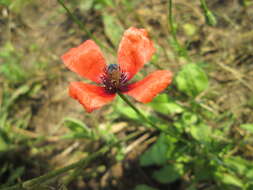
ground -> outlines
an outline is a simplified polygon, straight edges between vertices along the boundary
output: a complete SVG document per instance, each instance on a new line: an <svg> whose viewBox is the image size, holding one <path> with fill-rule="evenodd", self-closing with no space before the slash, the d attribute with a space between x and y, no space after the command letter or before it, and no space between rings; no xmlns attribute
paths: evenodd
<svg viewBox="0 0 253 190"><path fill-rule="evenodd" d="M85 140L60 140L60 136L66 134L69 130L63 125L65 118L73 118L80 119L90 128L103 127L110 122L112 133L121 138L135 131L140 131L139 135L127 145L129 152L123 162L116 162L113 150L105 156L94 161L83 171L87 177L80 177L72 181L69 189L114 189L125 190L133 188L137 184L144 183L162 189L185 189L185 184L179 180L169 185L162 185L151 179L150 174L153 168L149 167L144 169L138 165L138 158L156 139L154 131L142 133L144 127L124 118L111 119L117 102L111 104L90 114L85 112L79 104L68 96L68 82L84 80L63 66L60 56L69 49L90 38L70 17L60 4L56 0L46 1L37 0L12 7L0 6L0 46L4 47L7 43L11 43L15 49L15 53L20 55L19 62L27 76L23 83L33 90L38 88L37 92L26 97L21 97L17 102L10 113L9 117L28 117L28 124L26 128L17 129L13 125L16 135L24 135L34 139L45 135L46 141L37 141L35 150L18 149L14 162L18 165L19 159L26 163L27 170L22 180L29 179L43 174L49 170L65 166L78 160L90 152L101 146L105 142L99 141L95 143ZM244 132L237 126L244 123L253 123L253 64L253 11L252 6L243 6L240 0L216 0L208 3L208 8L215 13L217 23L215 27L207 25L199 1L178 0L173 4L173 14L176 24L179 43L187 49L191 62L201 62L209 77L209 88L199 95L197 99L205 98L202 105L208 110L218 116L220 120L207 120L208 124L214 128L222 124L227 124L233 116L231 136L239 141ZM156 63L151 66L145 66L143 73L151 71L157 66L177 73L183 65L189 61L177 55L172 44L168 43L171 37L168 20L168 10L167 1L162 0L138 1L131 6L127 7L125 2L115 0L114 6L97 3L95 8L89 7L89 3L81 1L66 4L69 8L93 35L109 48L113 49L114 54L103 48L103 51L108 63L115 63L117 49L111 33L120 29L106 28L104 19L106 14L112 15L119 24L119 28L126 29L131 26L146 28L157 46ZM253 147L249 144L245 147L239 147L237 153L251 160ZM49 185L53 189L65 189L61 182ZM0 86L5 87L5 78L0 75ZM17 83L9 88L11 93L21 83ZM177 93L173 91L171 95L176 97ZM0 90L0 96L3 95L3 90ZM181 104L188 104L182 100Z"/></svg>

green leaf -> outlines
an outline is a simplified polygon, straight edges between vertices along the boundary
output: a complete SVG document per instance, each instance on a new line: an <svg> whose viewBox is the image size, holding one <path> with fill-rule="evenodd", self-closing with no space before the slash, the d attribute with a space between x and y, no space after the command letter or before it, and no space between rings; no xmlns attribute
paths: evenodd
<svg viewBox="0 0 253 190"><path fill-rule="evenodd" d="M21 166L17 168L12 171L11 170L11 175L8 179L8 183L12 183L23 175L25 171L25 167L23 166Z"/></svg>
<svg viewBox="0 0 253 190"><path fill-rule="evenodd" d="M71 131L71 132L63 136L62 138L71 138L75 139L82 138L94 138L94 134L93 133L82 121L72 118L65 118L64 121L65 126Z"/></svg>
<svg viewBox="0 0 253 190"><path fill-rule="evenodd" d="M183 165L181 164L174 164L172 165L168 165L164 167L159 170L154 172L153 175L154 179L155 179L161 183L170 183L178 179L182 176L184 172Z"/></svg>
<svg viewBox="0 0 253 190"><path fill-rule="evenodd" d="M116 101L115 108L116 114L120 114L132 120L138 121L139 122L143 122L143 118L140 117L131 107L127 106L125 102L119 97L118 97ZM146 117L150 117L150 115L147 111L143 110L142 111L142 115L143 113Z"/></svg>
<svg viewBox="0 0 253 190"><path fill-rule="evenodd" d="M217 23L216 17L214 15L210 10L207 10L205 13L205 19L207 24L211 26L215 26Z"/></svg>
<svg viewBox="0 0 253 190"><path fill-rule="evenodd" d="M244 124L240 125L241 128L251 133L253 133L253 124L247 123L249 124Z"/></svg>
<svg viewBox="0 0 253 190"><path fill-rule="evenodd" d="M232 170L241 175L244 175L246 172L248 168L248 164L246 160L245 160L240 157L231 157L226 159L225 158L224 163L226 163L226 165L230 167Z"/></svg>
<svg viewBox="0 0 253 190"><path fill-rule="evenodd" d="M21 96L29 92L30 88L31 87L27 85L23 85L21 86L17 89L16 89L9 99L6 101L6 106L5 104L6 109L12 104L13 104L15 100L19 98Z"/></svg>
<svg viewBox="0 0 253 190"><path fill-rule="evenodd" d="M150 147L140 158L140 165L143 166L147 166L155 164L157 165L161 165L165 164L167 160L167 156L168 146L166 142L166 137L165 135L161 135L155 144Z"/></svg>
<svg viewBox="0 0 253 190"><path fill-rule="evenodd" d="M182 70L180 71L176 77L175 81L178 89L182 92L186 94L191 97L195 97L196 96L203 91L208 88L208 79L206 74L201 67L200 68L197 64L191 63L183 66Z"/></svg>
<svg viewBox="0 0 253 190"><path fill-rule="evenodd" d="M252 182L248 182L250 183L247 183L246 188L246 190L253 190L253 183Z"/></svg>
<svg viewBox="0 0 253 190"><path fill-rule="evenodd" d="M182 119L183 123L187 125L191 125L197 123L198 119L197 115L191 112L184 112L182 116Z"/></svg>
<svg viewBox="0 0 253 190"><path fill-rule="evenodd" d="M12 2L12 0L0 0L0 5L9 6Z"/></svg>
<svg viewBox="0 0 253 190"><path fill-rule="evenodd" d="M20 82L24 80L26 78L27 74L24 69L20 63L20 57L19 55L13 46L10 42L6 42L2 48L0 50L0 59L2 60L3 64L0 64L0 74L2 74L6 77L5 78L12 82Z"/></svg>
<svg viewBox="0 0 253 190"><path fill-rule="evenodd" d="M132 108L124 106L125 107L121 107L121 109L118 109L119 113L125 116L130 119L135 120L139 120L141 119L138 115Z"/></svg>
<svg viewBox="0 0 253 190"><path fill-rule="evenodd" d="M221 182L225 184L230 185L236 186L242 188L244 186L242 181L240 180L242 179L240 179L235 176L229 174L225 174L223 173L222 175L221 173L219 178Z"/></svg>
<svg viewBox="0 0 253 190"><path fill-rule="evenodd" d="M165 114L169 114L180 113L184 111L184 109L174 101L165 94L161 94L154 98L152 102L148 104L156 111Z"/></svg>
<svg viewBox="0 0 253 190"><path fill-rule="evenodd" d="M8 146L6 142L2 136L1 135L0 133L0 153L2 151L6 151L8 148Z"/></svg>
<svg viewBox="0 0 253 190"><path fill-rule="evenodd" d="M211 139L210 138L211 132L210 127L204 124L201 124L197 125L191 125L190 128L190 132L193 138L197 140L202 143L206 143L210 142Z"/></svg>
<svg viewBox="0 0 253 190"><path fill-rule="evenodd" d="M141 185L137 185L134 189L135 190L158 190L156 189L151 187L144 184L139 184Z"/></svg>
<svg viewBox="0 0 253 190"><path fill-rule="evenodd" d="M245 174L246 177L251 181L253 181L253 167L250 168L249 167Z"/></svg>
<svg viewBox="0 0 253 190"><path fill-rule="evenodd" d="M195 35L197 30L197 27L195 25L188 23L187 23L183 25L183 28L186 35L191 36Z"/></svg>
<svg viewBox="0 0 253 190"><path fill-rule="evenodd" d="M117 47L120 41L124 30L117 19L117 17L104 13L103 16L103 20L105 31L106 36L107 36L115 47Z"/></svg>

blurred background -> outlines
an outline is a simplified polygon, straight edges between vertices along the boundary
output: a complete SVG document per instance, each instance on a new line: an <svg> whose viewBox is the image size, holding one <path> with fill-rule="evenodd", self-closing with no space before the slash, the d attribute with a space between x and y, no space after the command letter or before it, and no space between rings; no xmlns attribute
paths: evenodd
<svg viewBox="0 0 253 190"><path fill-rule="evenodd" d="M229 0L197 1L178 0L172 2L168 0L72 0L0 0L0 167L0 188L5 189L10 186L32 179L55 169L66 166L90 155L101 147L109 145L132 134L132 139L123 141L119 146L113 147L105 154L96 158L83 168L68 172L64 175L58 176L48 183L37 185L33 189L92 189L128 190L203 189L253 189L253 144L252 140L253 124L253 2L249 0ZM60 59L62 54L86 40L92 38L98 40L108 64L117 62L117 47L125 30L132 26L146 29L155 44L156 52L150 63L146 65L134 80L141 79L150 72L159 69L169 69L174 73L175 77L172 85L148 105L133 102L154 122L163 128L170 128L175 136L168 136L146 126L136 113L119 98L110 104L90 114L86 113L80 104L68 96L68 82L84 80L66 68ZM187 143L177 139L184 139Z"/></svg>

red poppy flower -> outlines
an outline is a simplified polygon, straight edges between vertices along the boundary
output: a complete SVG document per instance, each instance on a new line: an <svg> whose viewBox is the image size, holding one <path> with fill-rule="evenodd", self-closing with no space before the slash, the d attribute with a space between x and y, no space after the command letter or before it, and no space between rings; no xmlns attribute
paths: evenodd
<svg viewBox="0 0 253 190"><path fill-rule="evenodd" d="M156 95L167 87L171 83L172 77L172 73L167 70L158 70L150 74L142 80L135 83L129 84L128 82L151 58L155 50L152 42L148 37L146 30L132 27L125 31L121 42L119 46L118 55L118 64L114 64L106 65L105 60L99 47L91 40L86 41L79 46L71 49L61 57L64 63L68 68L81 76L91 80L99 85L88 84L83 82L71 82L69 89L69 93L71 97L78 100L88 112L90 112L103 106L113 100L117 92L120 92L131 96L140 102L147 103L151 101Z"/></svg>

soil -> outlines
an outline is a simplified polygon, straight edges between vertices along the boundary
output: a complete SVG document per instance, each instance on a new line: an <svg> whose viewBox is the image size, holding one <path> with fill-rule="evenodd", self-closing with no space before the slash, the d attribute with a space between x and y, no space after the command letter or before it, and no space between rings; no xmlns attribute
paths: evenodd
<svg viewBox="0 0 253 190"><path fill-rule="evenodd" d="M30 107L33 113L29 127L33 134L37 134L56 137L65 133L67 129L63 127L62 122L66 117L78 118L86 123L91 128L106 121L106 115L111 114L113 110L111 104L91 114L86 113L80 105L69 97L67 91L69 82L83 80L74 73L65 68L60 58L63 53L89 38L73 21L55 0L38 0L28 4L19 12L12 12L4 7L0 7L1 17L0 45L2 45L7 41L11 41L17 50L24 54L21 64L29 71L33 66L34 62L42 62L48 65L48 69L39 71L34 79L40 81L43 89L32 99L26 101L26 106ZM181 44L186 44L193 62L203 61L210 80L210 88L200 96L208 95L205 105L215 113L220 114L231 112L236 116L237 123L234 127L235 131L239 130L237 126L242 123L253 123L253 32L253 7L243 7L240 0L216 0L208 2L208 7L215 13L218 23L217 27L212 27L205 24L205 20L200 7L199 1L190 2L186 0L175 1L174 10L175 20L178 25L178 39ZM145 172L138 164L138 157L151 143L144 143L132 149L123 162L118 163L113 158L113 153L108 154L104 159L96 160L92 165L103 165L107 168L101 172L96 172L96 177L81 178L72 182L69 189L93 189L127 190L133 188L136 184L145 183L160 189L183 189L184 185L179 181L169 186L161 186L151 179L149 172L153 168L146 168ZM118 17L122 26L126 28L130 26L143 27L147 29L157 44L163 47L164 51L158 51L159 57L159 66L168 68L175 72L187 62L175 55L173 48L166 41L169 35L167 16L167 6L165 0L150 0L137 4L131 13L124 10L120 13L117 8L104 8L109 12L113 10ZM99 143L91 144L87 141L49 141L47 145L52 148L36 156L42 166L47 165L37 170L38 166L34 165L27 178L35 177L50 169L57 168L67 165L81 158L86 152L99 147ZM101 11L94 9L82 12L78 6L72 6L73 12L98 39L110 46L109 37L105 35ZM124 121L118 121L113 123L118 130L115 134L124 136L126 132L135 129L135 125ZM188 23L196 31L192 34L188 34L184 28ZM65 189L60 183L50 185L50 189ZM116 59L108 53L105 58L110 62ZM210 121L210 125L216 127L219 123ZM33 44L37 46L36 50L30 50ZM248 151L243 151L245 155L249 156ZM85 170L91 172L92 166ZM44 147L45 143L38 145ZM122 6L119 2L116 6ZM126 130L126 125L130 125Z"/></svg>

